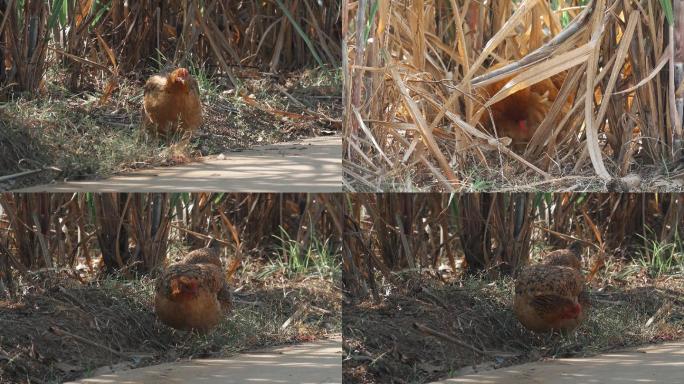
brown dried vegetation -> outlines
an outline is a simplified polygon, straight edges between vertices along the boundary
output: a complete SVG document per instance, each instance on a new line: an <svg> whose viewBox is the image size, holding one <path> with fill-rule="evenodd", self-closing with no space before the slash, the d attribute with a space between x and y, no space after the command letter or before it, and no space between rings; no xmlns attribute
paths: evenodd
<svg viewBox="0 0 684 384"><path fill-rule="evenodd" d="M345 104L345 178L351 191L398 190L461 191L586 190L682 190L683 185L669 175L682 155L683 135L681 111L676 109L682 77L675 73L674 42L668 32L673 30L658 2L625 2L620 0L498 1L488 3L464 0L380 0L376 2L345 2L345 50L350 64L346 69ZM641 176L637 182L620 180L630 174Z"/></svg>

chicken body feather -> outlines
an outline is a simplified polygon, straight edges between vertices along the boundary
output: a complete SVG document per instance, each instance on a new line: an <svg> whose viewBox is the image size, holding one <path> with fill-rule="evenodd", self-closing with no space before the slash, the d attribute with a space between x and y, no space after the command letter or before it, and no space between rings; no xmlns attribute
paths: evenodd
<svg viewBox="0 0 684 384"><path fill-rule="evenodd" d="M220 246L217 244L211 245L211 243L208 247L194 250L190 252L183 258L182 262L186 264L200 264L204 263L208 264L212 264L222 269L222 265L220 259Z"/></svg>
<svg viewBox="0 0 684 384"><path fill-rule="evenodd" d="M553 251L544 256L541 262L546 265L557 265L570 267L581 271L581 259L582 247L580 242L574 242L566 249L562 249Z"/></svg>
<svg viewBox="0 0 684 384"><path fill-rule="evenodd" d="M530 141L548 113L554 101L557 97L566 75L562 73L549 79L545 79L526 88L520 90L493 104L488 111L482 114L479 122L486 128L495 128L498 137L511 137L513 150L522 151ZM508 84L512 77L508 77L501 80L485 86L479 92L480 96L485 102L500 91ZM491 68L496 69L504 65L500 64ZM565 109L570 109L568 104Z"/></svg>
<svg viewBox="0 0 684 384"><path fill-rule="evenodd" d="M517 317L523 326L535 332L546 332L554 330L572 331L584 320L589 303L585 282L581 270L581 248L572 244L569 249L558 250L550 253L543 258L542 263L524 268L516 279L513 308Z"/></svg>
<svg viewBox="0 0 684 384"><path fill-rule="evenodd" d="M198 84L185 68L179 68L164 76L157 75L150 77L146 83L144 89L143 107L144 113L144 126L153 133L164 136L179 132L193 133L202 123L201 103Z"/></svg>
<svg viewBox="0 0 684 384"><path fill-rule="evenodd" d="M155 292L155 308L157 315L162 322L174 328L184 330L195 330L205 333L217 325L221 320L232 308L232 297L230 288L223 275L218 252L210 248L206 248L190 252L181 262L170 265L157 281Z"/></svg>

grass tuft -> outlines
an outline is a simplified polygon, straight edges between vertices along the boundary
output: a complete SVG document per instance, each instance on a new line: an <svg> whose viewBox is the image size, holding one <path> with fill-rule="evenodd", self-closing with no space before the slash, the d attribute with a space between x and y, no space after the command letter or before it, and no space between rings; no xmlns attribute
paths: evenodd
<svg viewBox="0 0 684 384"><path fill-rule="evenodd" d="M684 243L675 232L675 240L671 243L662 243L655 240L648 239L640 235L646 245L640 252L640 256L635 262L638 266L647 271L648 275L653 278L657 278L666 275L673 275L679 273L684 273Z"/></svg>
<svg viewBox="0 0 684 384"><path fill-rule="evenodd" d="M332 244L329 239L321 240L317 238L312 238L305 247L299 242L291 238L285 229L280 226L281 236L274 235L280 242L275 259L270 262L271 264L264 269L261 275L262 277L269 276L277 272L289 277L301 274L310 275L314 275L323 278L339 279L341 273L339 252L333 248Z"/></svg>

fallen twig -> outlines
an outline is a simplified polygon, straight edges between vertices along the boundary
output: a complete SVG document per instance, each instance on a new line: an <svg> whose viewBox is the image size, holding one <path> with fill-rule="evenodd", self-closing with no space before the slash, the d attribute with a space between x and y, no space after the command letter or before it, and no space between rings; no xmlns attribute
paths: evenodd
<svg viewBox="0 0 684 384"><path fill-rule="evenodd" d="M60 172L62 172L61 169L54 167L45 167L41 169L40 169L25 171L18 173L9 175L1 176L0 177L0 182L8 180L16 179L17 178L34 174L49 170Z"/></svg>
<svg viewBox="0 0 684 384"><path fill-rule="evenodd" d="M48 328L50 332L58 336L66 337L70 337L82 343L86 344L103 349L109 352L118 356L126 358L130 358L130 355L115 350L87 339L80 336L61 329L55 326L52 326Z"/></svg>
<svg viewBox="0 0 684 384"><path fill-rule="evenodd" d="M430 328L425 325L416 322L412 324L416 329L420 331L428 334L435 337L441 338L453 343L467 348L473 351L482 355L487 355L488 353L476 347L455 338L449 335Z"/></svg>

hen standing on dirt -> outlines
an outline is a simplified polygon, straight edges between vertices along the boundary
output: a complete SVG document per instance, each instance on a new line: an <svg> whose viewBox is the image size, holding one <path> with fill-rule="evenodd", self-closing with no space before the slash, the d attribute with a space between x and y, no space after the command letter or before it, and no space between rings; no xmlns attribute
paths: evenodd
<svg viewBox="0 0 684 384"><path fill-rule="evenodd" d="M520 274L515 284L514 311L522 325L535 332L546 332L554 330L567 331L572 331L579 325L586 316L586 309L588 302L584 279L581 273L581 246L577 243L572 243L568 249L553 251L544 257L541 264L526 267Z"/></svg>
<svg viewBox="0 0 684 384"><path fill-rule="evenodd" d="M218 246L213 239L206 248L200 249L190 252L178 263L170 265L158 280L156 285L155 308L157 315L162 322L173 328L184 330L196 330L203 333L207 332L218 324L225 314L229 312L232 306L232 299L229 287L223 275Z"/></svg>
<svg viewBox="0 0 684 384"><path fill-rule="evenodd" d="M145 85L143 106L144 112L144 126L153 133L165 136L179 132L192 134L202 123L202 113L198 86L196 80L191 76L186 68L178 68L165 76L155 75L149 78Z"/></svg>

